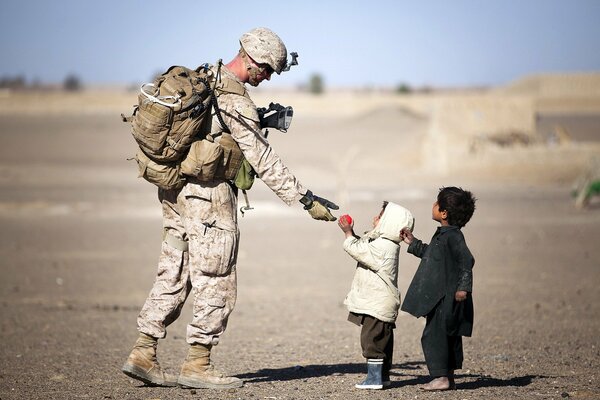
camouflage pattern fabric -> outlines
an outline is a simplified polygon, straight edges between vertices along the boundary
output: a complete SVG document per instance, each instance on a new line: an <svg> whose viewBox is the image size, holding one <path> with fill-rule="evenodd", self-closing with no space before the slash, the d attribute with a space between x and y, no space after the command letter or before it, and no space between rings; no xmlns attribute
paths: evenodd
<svg viewBox="0 0 600 400"><path fill-rule="evenodd" d="M229 129L233 138L238 144L242 152L261 180L286 204L291 205L298 201L307 190L289 170L275 152L261 133L258 114L256 106L247 94L241 95L224 91L218 91L218 103L225 123ZM223 80L233 80L239 82L231 72L224 68L221 71ZM214 117L213 122L213 132L219 128L219 121Z"/></svg>
<svg viewBox="0 0 600 400"><path fill-rule="evenodd" d="M178 318L184 303L191 291L193 299L193 318L187 329L187 343L217 344L220 336L225 330L229 316L235 305L237 290L236 267L239 233L237 226L237 201L234 191L228 183L223 181L199 184L192 181L179 190L158 190L163 210L163 226L167 234L188 242L190 251L182 251L163 241L158 265L157 278L138 318L138 331L159 338L166 337L166 327Z"/></svg>
<svg viewBox="0 0 600 400"><path fill-rule="evenodd" d="M240 39L240 45L253 60L260 64L269 64L278 75L286 65L287 50L285 45L278 35L268 28L260 27L262 28L256 28L242 35Z"/></svg>
<svg viewBox="0 0 600 400"><path fill-rule="evenodd" d="M167 235L188 243L188 251L183 251L163 240L156 279L149 295L138 317L138 331L157 338L166 338L166 328L178 318L188 295L193 294L193 318L187 329L187 342L208 345L218 345L220 335L225 331L229 317L235 305L237 292L236 266L239 237L237 218L237 195L229 182L222 180L203 182L190 178L182 189L167 190L159 189L159 199L162 205L163 217L163 227ZM261 134L256 106L249 97L234 93L220 92L219 105L232 136L261 179L285 202L291 206L307 191L289 171ZM232 79L241 85L233 75L226 70L222 70L224 80ZM218 129L218 119L213 117L213 135Z"/></svg>

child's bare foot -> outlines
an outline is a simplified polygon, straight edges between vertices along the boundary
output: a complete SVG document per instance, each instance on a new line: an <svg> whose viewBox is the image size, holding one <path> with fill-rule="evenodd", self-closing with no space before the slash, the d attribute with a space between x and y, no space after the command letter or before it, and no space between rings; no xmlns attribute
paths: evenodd
<svg viewBox="0 0 600 400"><path fill-rule="evenodd" d="M450 381L448 377L437 377L427 384L420 386L420 389L426 391L436 391L451 390L456 388Z"/></svg>

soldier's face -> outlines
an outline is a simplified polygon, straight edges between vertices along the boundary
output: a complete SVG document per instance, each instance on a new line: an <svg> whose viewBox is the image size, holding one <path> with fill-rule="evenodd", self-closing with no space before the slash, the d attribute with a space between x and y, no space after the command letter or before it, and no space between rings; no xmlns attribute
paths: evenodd
<svg viewBox="0 0 600 400"><path fill-rule="evenodd" d="M249 58L252 65L250 75L249 83L253 86L258 86L262 81L266 80L270 80L271 76L274 71L268 64L259 64L254 61L250 56Z"/></svg>
<svg viewBox="0 0 600 400"><path fill-rule="evenodd" d="M272 73L274 72L272 68L267 64L259 64L259 68L263 69L259 75L261 77L262 77L261 81L267 79L265 80L270 80Z"/></svg>

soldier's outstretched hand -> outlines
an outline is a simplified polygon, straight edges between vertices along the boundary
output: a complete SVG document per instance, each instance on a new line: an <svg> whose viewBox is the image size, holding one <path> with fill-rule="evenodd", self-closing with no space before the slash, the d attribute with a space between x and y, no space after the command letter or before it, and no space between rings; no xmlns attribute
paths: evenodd
<svg viewBox="0 0 600 400"><path fill-rule="evenodd" d="M319 220L330 221L335 221L336 217L331 214L330 209L335 210L340 208L334 203L324 198L319 197L314 195L309 189L306 194L300 199L300 201L313 219Z"/></svg>

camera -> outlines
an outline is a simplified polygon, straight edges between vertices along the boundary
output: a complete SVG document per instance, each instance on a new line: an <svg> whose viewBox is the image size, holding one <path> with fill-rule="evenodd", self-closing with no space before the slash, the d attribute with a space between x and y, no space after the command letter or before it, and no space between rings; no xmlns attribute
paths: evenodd
<svg viewBox="0 0 600 400"><path fill-rule="evenodd" d="M290 106L283 106L277 103L270 103L268 108L259 108L257 109L259 117L261 129L268 128L274 128L284 133L286 132L290 125L293 115L293 108Z"/></svg>

